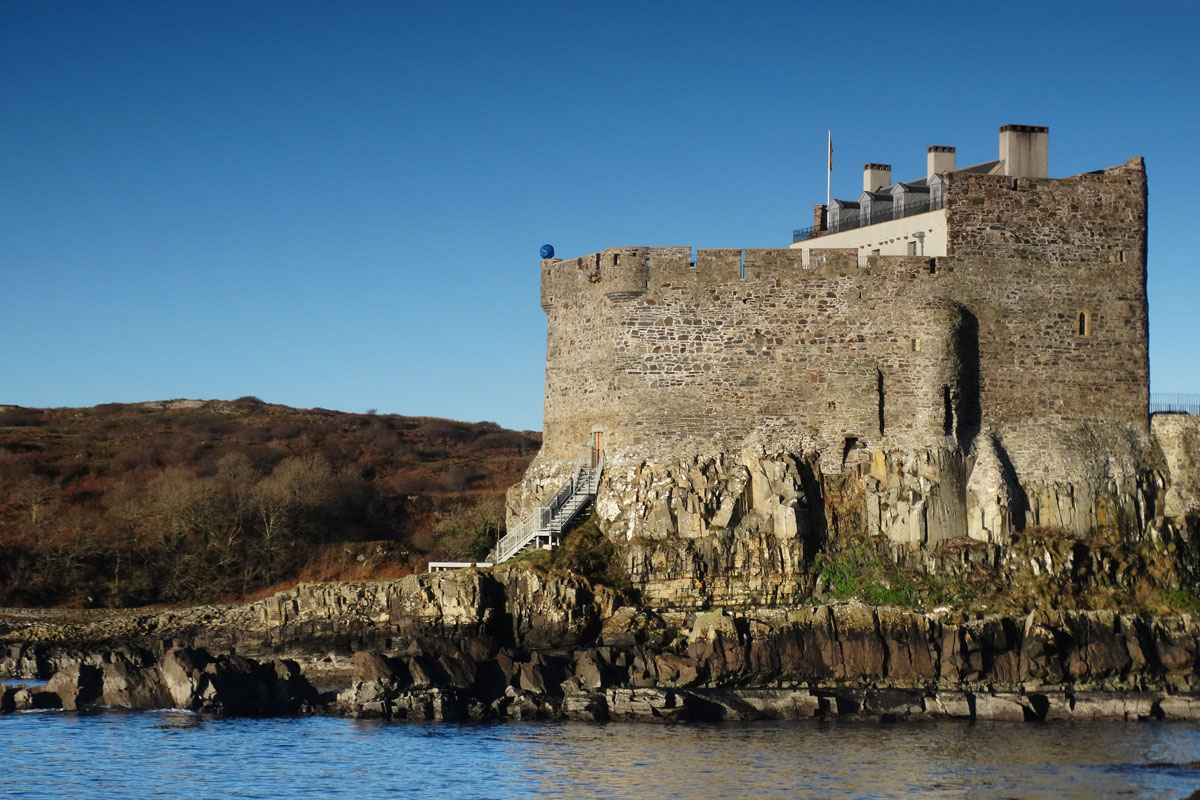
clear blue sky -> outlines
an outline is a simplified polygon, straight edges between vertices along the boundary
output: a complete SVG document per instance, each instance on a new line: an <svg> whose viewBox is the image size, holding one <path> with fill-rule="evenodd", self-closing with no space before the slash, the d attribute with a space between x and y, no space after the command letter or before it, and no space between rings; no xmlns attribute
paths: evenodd
<svg viewBox="0 0 1200 800"><path fill-rule="evenodd" d="M824 198L826 129L835 140L834 196L857 196L863 161L892 163L898 179L923 175L927 144L956 145L960 165L995 157L1000 124L1049 125L1051 175L1068 175L1146 156L1150 180L1150 295L1153 391L1200 391L1196 333L1200 96L1200 4L1193 2L818 3L688 2L297 2L0 0L0 403L60 407L181 397L229 399L247 394L296 406L443 416L538 430L541 424L545 319L538 305L538 247L549 242L566 258L617 245L784 246Z"/></svg>

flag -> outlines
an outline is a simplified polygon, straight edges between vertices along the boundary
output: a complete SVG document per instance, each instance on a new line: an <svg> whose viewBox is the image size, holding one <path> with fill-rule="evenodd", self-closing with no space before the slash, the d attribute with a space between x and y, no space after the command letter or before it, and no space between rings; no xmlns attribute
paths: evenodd
<svg viewBox="0 0 1200 800"><path fill-rule="evenodd" d="M831 172L832 168L833 151L831 137L831 131L829 134L828 159L828 168Z"/></svg>

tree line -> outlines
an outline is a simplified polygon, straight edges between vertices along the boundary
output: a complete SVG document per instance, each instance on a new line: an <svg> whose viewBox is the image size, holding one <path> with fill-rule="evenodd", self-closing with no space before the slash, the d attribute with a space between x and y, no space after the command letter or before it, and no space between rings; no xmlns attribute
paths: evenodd
<svg viewBox="0 0 1200 800"><path fill-rule="evenodd" d="M508 431L490 423L290 409L245 399L181 410L140 406L109 406L92 409L11 409L0 413L0 604L126 606L235 599L291 581L332 577L393 577L422 567L426 559L481 559L503 527L503 491L518 479L539 445L537 434Z"/></svg>

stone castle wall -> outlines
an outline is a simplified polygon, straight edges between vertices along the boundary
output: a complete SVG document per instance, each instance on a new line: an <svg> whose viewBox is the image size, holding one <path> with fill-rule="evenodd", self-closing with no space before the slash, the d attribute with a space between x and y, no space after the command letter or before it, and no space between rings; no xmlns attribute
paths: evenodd
<svg viewBox="0 0 1200 800"><path fill-rule="evenodd" d="M670 450L691 439L727 446L755 437L821 451L826 468L839 461L849 439L869 447L912 448L966 441L981 424L1014 439L1014 448L1033 458L1083 426L1112 423L1146 433L1148 377L1145 278L1145 176L1139 159L1104 172L1054 180L954 173L946 188L952 253L946 258L871 256L862 268L855 250L815 252L805 266L800 252L784 249L692 251L688 248L613 248L582 258L542 263L542 303L549 317L543 458L570 461L594 429L603 429L610 452ZM1086 314L1086 335L1078 334L1079 313Z"/></svg>
<svg viewBox="0 0 1200 800"><path fill-rule="evenodd" d="M927 552L943 540L967 536L1000 548L1027 525L1142 537L1162 518L1164 459L1149 433L1147 310L1145 288L1146 180L1142 160L1063 180L953 173L947 178L948 256L865 256L856 250L694 250L684 247L621 247L575 259L542 261L541 303L549 318L543 450L509 498L511 521L555 491L582 445L601 432L608 463L597 504L602 529L627 545L628 570L643 587L672 585L672 596L696 594L699 581L711 599L754 595L782 602L804 593L803 565L830 539L849 530L885 536L895 547Z"/></svg>

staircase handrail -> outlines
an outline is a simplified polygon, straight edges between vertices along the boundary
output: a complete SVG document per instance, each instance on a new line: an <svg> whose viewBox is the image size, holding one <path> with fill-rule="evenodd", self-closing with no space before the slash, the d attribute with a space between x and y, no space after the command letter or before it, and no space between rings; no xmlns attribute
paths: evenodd
<svg viewBox="0 0 1200 800"><path fill-rule="evenodd" d="M515 527L499 540L496 547L495 562L500 563L515 555L537 537L552 533L560 533L578 511L597 490L605 459L602 449L592 465L594 450L586 445L581 447L571 476L550 501L540 506L524 517ZM558 512L569 506L569 512L557 520ZM587 480L582 480L587 470Z"/></svg>

